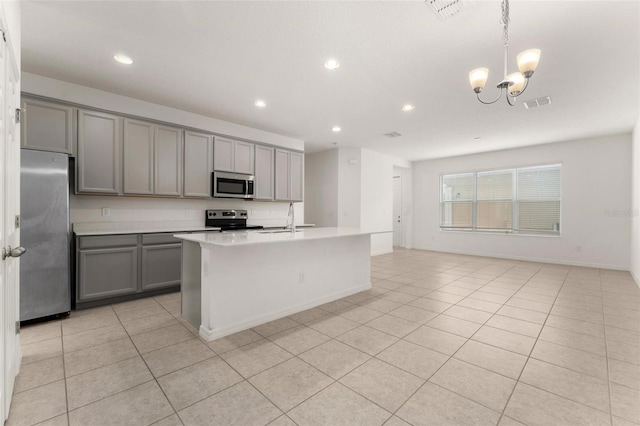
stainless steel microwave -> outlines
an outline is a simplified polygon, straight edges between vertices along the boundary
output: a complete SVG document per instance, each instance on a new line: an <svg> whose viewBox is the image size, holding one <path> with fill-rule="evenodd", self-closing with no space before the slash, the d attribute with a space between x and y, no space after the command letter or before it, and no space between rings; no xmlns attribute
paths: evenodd
<svg viewBox="0 0 640 426"><path fill-rule="evenodd" d="M246 174L239 174L213 171L212 176L212 196L218 198L232 198L253 199L255 195L255 176Z"/></svg>

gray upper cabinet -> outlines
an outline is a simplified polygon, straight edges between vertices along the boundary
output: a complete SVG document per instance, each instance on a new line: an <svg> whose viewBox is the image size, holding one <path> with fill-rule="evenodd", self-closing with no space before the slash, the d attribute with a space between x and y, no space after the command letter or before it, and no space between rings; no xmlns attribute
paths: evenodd
<svg viewBox="0 0 640 426"><path fill-rule="evenodd" d="M216 137L214 140L214 169L217 171L221 171L234 172L234 143L235 141L227 139Z"/></svg>
<svg viewBox="0 0 640 426"><path fill-rule="evenodd" d="M121 193L122 118L114 115L86 110L78 110L78 139L76 193L94 193L117 194Z"/></svg>
<svg viewBox="0 0 640 426"><path fill-rule="evenodd" d="M250 174L254 174L254 144L240 141L234 141L234 146L235 150L234 155L234 172L239 173Z"/></svg>
<svg viewBox="0 0 640 426"><path fill-rule="evenodd" d="M155 127L155 136L154 151L155 179L154 194L159 195L180 196L182 193L182 129L159 125Z"/></svg>
<svg viewBox="0 0 640 426"><path fill-rule="evenodd" d="M182 192L182 129L155 124L148 122L130 119L124 119L124 153L123 157L124 169L124 193L140 195L166 195L179 196Z"/></svg>
<svg viewBox="0 0 640 426"><path fill-rule="evenodd" d="M275 200L280 201L290 201L290 169L289 165L290 161L290 151L279 149L275 149Z"/></svg>
<svg viewBox="0 0 640 426"><path fill-rule="evenodd" d="M246 142L216 137L214 141L214 169L217 171L223 171L248 174L254 174L254 144Z"/></svg>
<svg viewBox="0 0 640 426"><path fill-rule="evenodd" d="M190 131L185 131L184 142L184 160L183 165L184 175L184 188L183 195L186 197L211 197L211 173L213 170L213 139L211 135L204 134Z"/></svg>
<svg viewBox="0 0 640 426"><path fill-rule="evenodd" d="M303 201L303 192L304 170L304 156L302 153L292 152L290 154L290 201Z"/></svg>
<svg viewBox="0 0 640 426"><path fill-rule="evenodd" d="M31 149L65 153L75 155L75 143L74 123L76 119L76 109L70 106L27 97L23 97L21 108L23 112L23 119L21 125L21 147Z"/></svg>
<svg viewBox="0 0 640 426"><path fill-rule="evenodd" d="M255 200L274 200L275 193L274 186L275 182L274 169L274 160L275 150L274 148L257 145L255 147L255 183L256 187L255 196Z"/></svg>
<svg viewBox="0 0 640 426"><path fill-rule="evenodd" d="M275 149L275 201L303 201L304 160L303 154L281 149Z"/></svg>
<svg viewBox="0 0 640 426"><path fill-rule="evenodd" d="M124 153L123 157L124 171L124 194L134 194L149 195L154 193L154 125L151 123L129 119L124 119Z"/></svg>

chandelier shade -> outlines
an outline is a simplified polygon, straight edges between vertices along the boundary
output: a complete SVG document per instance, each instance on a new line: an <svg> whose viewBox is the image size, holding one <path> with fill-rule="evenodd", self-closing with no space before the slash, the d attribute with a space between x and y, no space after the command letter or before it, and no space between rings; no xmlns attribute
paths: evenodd
<svg viewBox="0 0 640 426"><path fill-rule="evenodd" d="M507 103L512 106L515 105L515 99L525 91L528 86L529 80L534 73L538 65L541 54L541 49L529 49L524 51L517 55L517 64L519 72L508 74L508 54L509 38L508 34L509 18L509 0L502 0L502 18L504 41L504 70L503 79L497 85L499 92L498 97L494 100L490 101L486 101L480 98L480 94L484 88L487 82L490 69L483 67L476 68L469 72L469 80L471 87L476 94L479 101L484 104L491 104L497 102L505 91Z"/></svg>

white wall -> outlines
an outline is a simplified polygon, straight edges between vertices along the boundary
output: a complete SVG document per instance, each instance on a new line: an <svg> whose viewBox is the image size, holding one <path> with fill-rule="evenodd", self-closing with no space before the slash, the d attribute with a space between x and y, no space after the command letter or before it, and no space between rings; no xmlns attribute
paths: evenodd
<svg viewBox="0 0 640 426"><path fill-rule="evenodd" d="M22 73L22 92L38 95L136 116L163 121L174 124L231 136L279 146L291 149L304 150L304 141L204 116L173 108L107 92L92 88L29 73Z"/></svg>
<svg viewBox="0 0 640 426"><path fill-rule="evenodd" d="M407 248L413 248L413 242L413 176L411 168L394 166L393 173L394 176L400 176L401 182L401 201L402 237L402 247Z"/></svg>
<svg viewBox="0 0 640 426"><path fill-rule="evenodd" d="M356 227L364 230L378 232L372 236L372 255L387 253L393 250L392 216L393 208L393 185L394 165L399 165L409 171L410 163L371 151L359 148L350 148L346 147L305 155L305 217L308 222L327 226Z"/></svg>
<svg viewBox="0 0 640 426"><path fill-rule="evenodd" d="M267 225L286 225L288 203L249 202L240 200L200 200L161 198L90 196L72 196L70 202L72 223L84 222L161 221L183 221L204 223L204 209L223 208L245 209L249 211L249 222ZM275 145L291 149L304 150L303 141L219 120L156 104L58 80L27 73L23 73L22 91L28 93L122 113L168 122L175 124ZM305 223L303 203L296 203L296 224ZM107 207L112 211L109 217L100 216L102 207ZM186 214L187 209L191 210L190 214Z"/></svg>
<svg viewBox="0 0 640 426"><path fill-rule="evenodd" d="M433 160L414 163L413 172L414 196L414 248L491 256L623 269L629 269L630 249L630 218L628 214L631 204L629 195L631 191L631 134L609 136L472 155ZM560 237L546 236L499 235L482 233L449 232L439 231L439 178L440 174L556 163L562 163L562 218Z"/></svg>
<svg viewBox="0 0 640 426"><path fill-rule="evenodd" d="M378 254L389 253L393 251L393 162L392 157L362 148L361 153L361 192L360 196L361 206L361 228L365 230L380 231L388 232L373 234L371 238L372 254Z"/></svg>
<svg viewBox="0 0 640 426"><path fill-rule="evenodd" d="M338 148L338 226L343 227L361 227L361 185L362 181L361 172L362 167L361 154L362 149L356 148Z"/></svg>
<svg viewBox="0 0 640 426"><path fill-rule="evenodd" d="M338 149L333 149L310 154L305 154L305 191L304 216L306 221L320 227L338 227Z"/></svg>
<svg viewBox="0 0 640 426"><path fill-rule="evenodd" d="M630 266L630 270L637 284L640 286L640 117L633 132L632 165L632 206L630 214L631 218L631 243Z"/></svg>

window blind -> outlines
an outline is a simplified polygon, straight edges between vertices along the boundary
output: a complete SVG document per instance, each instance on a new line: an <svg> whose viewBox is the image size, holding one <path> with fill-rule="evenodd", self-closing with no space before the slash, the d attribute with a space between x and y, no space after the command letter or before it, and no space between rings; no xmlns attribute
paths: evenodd
<svg viewBox="0 0 640 426"><path fill-rule="evenodd" d="M533 167L521 168L517 170L517 199L518 221L517 230L543 232L558 232L560 224L561 180L561 165L548 165Z"/></svg>
<svg viewBox="0 0 640 426"><path fill-rule="evenodd" d="M561 195L561 164L530 167L441 175L440 214L440 229L491 231L512 231L526 233L543 233L558 234L560 229Z"/></svg>
<svg viewBox="0 0 640 426"><path fill-rule="evenodd" d="M514 180L515 169L508 170L503 170L480 172L477 173L477 219L476 228L483 230L512 230L512 211L514 187Z"/></svg>
<svg viewBox="0 0 640 426"><path fill-rule="evenodd" d="M471 229L473 226L473 203L475 190L474 173L461 173L463 174L445 175L441 177L441 227L451 229Z"/></svg>

